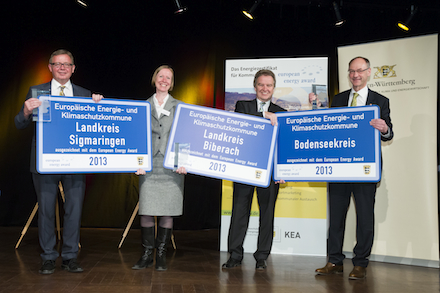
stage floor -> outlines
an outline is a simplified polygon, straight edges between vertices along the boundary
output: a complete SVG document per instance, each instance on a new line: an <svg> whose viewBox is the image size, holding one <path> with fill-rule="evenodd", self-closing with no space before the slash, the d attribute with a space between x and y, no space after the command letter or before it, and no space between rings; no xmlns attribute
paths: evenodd
<svg viewBox="0 0 440 293"><path fill-rule="evenodd" d="M221 266L228 258L227 252L219 252L219 230L187 231L174 231L177 251L170 246L168 250L168 270L163 272L154 271L154 267L141 270L131 270L132 265L139 259L141 253L140 230L134 229L130 231L121 249L117 249L123 233L123 229L102 229L82 228L81 233L81 249L78 259L85 272L76 275L60 269L61 259L57 259L57 268L53 275L42 275L38 273L41 264L37 228L29 228L18 249L14 249L21 233L22 227L0 227L0 292L103 292L107 293L118 292L258 292L266 293L301 292L375 292L379 293L390 292L396 293L413 292L421 293L428 292L439 292L439 269L374 262L370 262L367 273L367 278L363 280L348 280L348 275L352 268L350 259L344 262L345 270L343 274L330 276L316 276L313 270L324 265L326 261L325 257L279 255L271 255L268 260L268 268L264 271L256 271L252 254L246 254L241 267L222 271Z"/></svg>

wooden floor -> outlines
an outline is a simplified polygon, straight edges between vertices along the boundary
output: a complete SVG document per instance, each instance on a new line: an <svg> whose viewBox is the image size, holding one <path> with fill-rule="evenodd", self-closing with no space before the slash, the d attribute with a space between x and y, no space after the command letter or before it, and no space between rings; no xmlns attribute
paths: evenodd
<svg viewBox="0 0 440 293"><path fill-rule="evenodd" d="M392 292L398 293L411 292L439 292L439 269L371 262L368 268L367 278L363 280L348 280L348 275L352 267L350 260L346 260L344 275L316 276L313 270L325 264L325 257L274 255L269 256L267 271L255 271L255 262L251 254L246 254L242 266L229 270L222 270L220 265L228 259L228 253L218 251L218 230L192 231L174 231L178 250L168 249L169 270L160 273L151 268L137 271L130 269L140 256L140 230L134 229L130 231L122 248L117 249L123 231L119 229L81 229L81 251L78 259L85 271L79 275L60 270L61 259L57 259L57 269L53 275L42 275L38 273L40 263L37 228L32 228L27 232L18 250L13 249L21 233L21 228L13 227L0 227L0 292L103 292L107 293L118 292L126 293L133 292L274 292L375 292L379 293Z"/></svg>

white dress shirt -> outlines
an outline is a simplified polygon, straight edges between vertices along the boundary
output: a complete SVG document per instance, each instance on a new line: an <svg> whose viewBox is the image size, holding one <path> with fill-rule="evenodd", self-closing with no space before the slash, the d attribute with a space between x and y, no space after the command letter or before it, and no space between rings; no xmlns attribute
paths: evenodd
<svg viewBox="0 0 440 293"><path fill-rule="evenodd" d="M365 87L358 91L357 93L359 94L357 98L357 102L356 105L359 106L365 106L368 96L368 88L366 85ZM355 89L351 89L351 91L349 97L348 105L351 105L352 99L353 101L353 96L356 91L353 90Z"/></svg>
<svg viewBox="0 0 440 293"><path fill-rule="evenodd" d="M57 81L54 79L52 79L51 84L51 95L55 96L59 96L60 94L61 88L61 84ZM64 85L65 87L63 91L64 92L64 96L73 96L73 87L71 82L70 80L65 84Z"/></svg>
<svg viewBox="0 0 440 293"><path fill-rule="evenodd" d="M264 114L264 112L268 112L268 109L270 105L270 101L266 101L268 102L264 102L266 103L264 104L262 114L263 112L263 117L266 118ZM260 101L257 97L257 112L260 112L260 103L263 101Z"/></svg>
<svg viewBox="0 0 440 293"><path fill-rule="evenodd" d="M162 104L163 105L159 105L159 103L156 97L156 94L153 95L153 99L155 106L155 107L157 114L157 116L158 120L161 116L161 114L168 116L170 115L170 112L165 110L164 107L169 97L169 95L168 93L164 100Z"/></svg>

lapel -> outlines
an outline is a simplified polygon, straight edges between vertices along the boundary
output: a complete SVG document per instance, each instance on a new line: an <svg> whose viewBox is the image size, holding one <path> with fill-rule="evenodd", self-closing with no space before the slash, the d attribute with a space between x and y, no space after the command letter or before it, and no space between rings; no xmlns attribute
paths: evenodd
<svg viewBox="0 0 440 293"><path fill-rule="evenodd" d="M256 99L252 102L254 103L251 103L251 109L248 110L252 113L258 113L258 99Z"/></svg>
<svg viewBox="0 0 440 293"><path fill-rule="evenodd" d="M375 105L377 104L376 100L376 96L369 88L368 90L368 95L366 103L366 105L375 104Z"/></svg>
<svg viewBox="0 0 440 293"><path fill-rule="evenodd" d="M171 112L172 109L175 105L177 101L170 95L164 107L164 109L170 112Z"/></svg>
<svg viewBox="0 0 440 293"><path fill-rule="evenodd" d="M348 104L351 90L350 90L348 91L347 92L347 93L344 97L344 99L342 105L344 105L348 107L350 106Z"/></svg>
<svg viewBox="0 0 440 293"><path fill-rule="evenodd" d="M275 104L274 104L270 101L269 100L270 105L269 103L268 111L274 113L276 113L274 112L278 109L275 109Z"/></svg>
<svg viewBox="0 0 440 293"><path fill-rule="evenodd" d="M152 96L146 101L149 101L151 106L151 114L152 118L156 120L156 121L160 120L157 118L157 113L155 105L153 96Z"/></svg>
<svg viewBox="0 0 440 293"><path fill-rule="evenodd" d="M50 95L51 93L51 82L52 81L48 82L42 85L41 88L41 89L47 91L45 90L49 91Z"/></svg>
<svg viewBox="0 0 440 293"><path fill-rule="evenodd" d="M258 99L254 99L250 105L251 109L250 107L249 112L251 114L257 114L259 113L257 109L258 109Z"/></svg>
<svg viewBox="0 0 440 293"><path fill-rule="evenodd" d="M163 115L158 119L157 117L157 113L156 108L154 102L153 96L152 96L146 101L149 101L151 105L152 118L158 121L164 117L168 117L167 116ZM166 103L165 104L164 109L170 112L171 112L172 108L177 104L177 100L175 99L170 95ZM170 117L172 114L173 113L170 113Z"/></svg>

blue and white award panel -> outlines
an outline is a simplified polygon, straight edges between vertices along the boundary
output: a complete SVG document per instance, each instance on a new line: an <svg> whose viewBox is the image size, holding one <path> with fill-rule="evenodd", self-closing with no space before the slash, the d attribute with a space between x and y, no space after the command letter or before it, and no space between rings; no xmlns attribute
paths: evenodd
<svg viewBox="0 0 440 293"><path fill-rule="evenodd" d="M164 167L171 169L182 166L186 168L187 172L215 178L224 179L267 188L270 182L273 163L273 156L278 129L270 124L269 120L255 116L198 106L189 105L181 103L177 107L164 161ZM183 153L187 154L184 161L175 162L175 154ZM178 148L181 144L185 148Z"/></svg>
<svg viewBox="0 0 440 293"><path fill-rule="evenodd" d="M150 117L151 107L149 103L145 101L120 100L104 99L97 103L87 97L40 96L43 105L38 108L37 137L37 170L41 173L67 173L134 172L138 169L143 169L148 172L152 170L151 145L151 128Z"/></svg>
<svg viewBox="0 0 440 293"><path fill-rule="evenodd" d="M368 123L373 119L379 118L379 106L374 106L336 108L299 112L277 113L279 128L279 136L275 154L274 180L296 181L359 182L379 182L381 177L381 150L380 133Z"/></svg>

